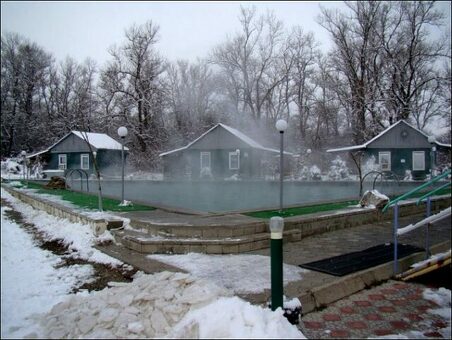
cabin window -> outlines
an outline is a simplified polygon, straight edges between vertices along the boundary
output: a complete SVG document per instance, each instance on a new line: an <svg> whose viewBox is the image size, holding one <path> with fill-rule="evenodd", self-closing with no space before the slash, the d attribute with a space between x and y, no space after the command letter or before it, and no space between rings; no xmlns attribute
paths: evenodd
<svg viewBox="0 0 452 340"><path fill-rule="evenodd" d="M88 168L89 170L89 154L81 154L81 169L87 170Z"/></svg>
<svg viewBox="0 0 452 340"><path fill-rule="evenodd" d="M206 168L210 169L211 165L211 153L209 152L201 152L200 156L201 162L201 169Z"/></svg>
<svg viewBox="0 0 452 340"><path fill-rule="evenodd" d="M238 170L240 167L240 162L239 153L237 152L229 152L229 169L234 170Z"/></svg>
<svg viewBox="0 0 452 340"><path fill-rule="evenodd" d="M66 170L67 168L67 155L65 154L59 154L58 157L58 168L61 170Z"/></svg>
<svg viewBox="0 0 452 340"><path fill-rule="evenodd" d="M415 171L424 171L425 169L425 152L423 151L413 151L412 154L412 170Z"/></svg>
<svg viewBox="0 0 452 340"><path fill-rule="evenodd" d="M390 171L391 169L391 152L379 152L379 159L380 169L383 171Z"/></svg>

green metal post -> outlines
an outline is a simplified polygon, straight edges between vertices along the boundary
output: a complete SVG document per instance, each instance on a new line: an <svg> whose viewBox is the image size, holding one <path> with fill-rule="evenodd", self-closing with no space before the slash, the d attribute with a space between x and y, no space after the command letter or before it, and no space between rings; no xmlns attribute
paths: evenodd
<svg viewBox="0 0 452 340"><path fill-rule="evenodd" d="M276 310L279 307L283 308L283 236L283 232L284 222L283 218L279 217L273 217L270 219L271 241L270 245L271 265L271 307L272 311Z"/></svg>

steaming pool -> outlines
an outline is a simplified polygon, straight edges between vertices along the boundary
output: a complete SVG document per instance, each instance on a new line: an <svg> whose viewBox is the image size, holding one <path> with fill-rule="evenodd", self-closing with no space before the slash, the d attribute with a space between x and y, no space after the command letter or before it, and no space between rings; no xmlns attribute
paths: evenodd
<svg viewBox="0 0 452 340"><path fill-rule="evenodd" d="M177 181L125 180L125 199L134 202L141 202L149 205L170 207L175 210L219 213L235 211L254 210L279 207L279 181ZM353 181L285 181L284 186L284 205L304 205L312 203L348 199L358 199L359 193L359 182ZM418 186L423 182L377 182L375 187L379 192L389 195L404 193ZM102 180L102 194L121 199L121 180ZM80 190L80 180L68 180L68 184L76 190ZM97 188L96 181L89 180L89 192L96 192ZM372 189L372 182L365 182L363 191ZM83 181L83 189L86 190L86 181Z"/></svg>

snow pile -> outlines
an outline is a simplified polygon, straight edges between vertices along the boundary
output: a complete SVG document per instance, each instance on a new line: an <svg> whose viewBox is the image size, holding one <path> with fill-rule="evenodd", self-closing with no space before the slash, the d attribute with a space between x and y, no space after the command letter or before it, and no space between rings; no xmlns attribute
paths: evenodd
<svg viewBox="0 0 452 340"><path fill-rule="evenodd" d="M210 280L219 286L230 290L236 293L258 293L270 288L270 260L269 256L239 254L241 255L209 255L197 253L191 253L184 255L148 255L147 257L182 269L191 273L196 277ZM284 272L283 278L285 284L291 281L301 280L301 274L308 271L297 266L284 264L283 268Z"/></svg>
<svg viewBox="0 0 452 340"><path fill-rule="evenodd" d="M171 332L168 337L175 338L283 338L305 338L301 332L294 326L290 325L283 315L283 311L279 308L274 312L251 304L242 300L237 297L231 298L222 298L200 309L189 312L174 328Z"/></svg>
<svg viewBox="0 0 452 340"><path fill-rule="evenodd" d="M376 208L380 209L384 207L389 201L389 199L386 195L382 194L377 190L373 189L375 190L367 191L366 191L360 201L359 204L361 207Z"/></svg>
<svg viewBox="0 0 452 340"><path fill-rule="evenodd" d="M1 334L2 338L8 337L17 338L22 337L34 327L34 322L28 318L33 314L48 312L54 304L63 301L73 288L78 286L85 282L89 281L93 274L93 267L89 265L74 265L67 267L55 268L60 262L60 258L48 251L42 250L36 246L30 235L15 223L4 216L4 212L11 209L7 207L1 207L1 234ZM2 189L2 198L5 193Z"/></svg>
<svg viewBox="0 0 452 340"><path fill-rule="evenodd" d="M68 246L72 252L71 256L74 258L81 258L90 261L114 265L121 265L122 262L111 257L92 247L99 242L105 242L107 238L114 239L106 230L106 235L102 235L102 239L97 239L94 235L91 226L78 223L72 223L65 219L61 219L48 214L44 211L36 210L29 206L21 202L2 189L1 192L2 197L8 200L16 211L20 212L24 217L26 222L31 223L40 231L42 232L47 240L57 240Z"/></svg>
<svg viewBox="0 0 452 340"><path fill-rule="evenodd" d="M442 335L446 338L451 338L451 332L450 334L451 326L451 291L445 288L440 288L437 290L433 290L428 288L423 291L423 297L428 300L435 302L440 308L430 309L426 311L430 313L438 315L442 318L445 319L449 326L440 330L446 333Z"/></svg>
<svg viewBox="0 0 452 340"><path fill-rule="evenodd" d="M301 333L284 318L281 309L275 312L252 305L236 297L228 297L228 292L204 280L195 279L190 274L165 272L151 275L138 274L132 283L111 283L112 287L85 295L78 294L54 306L50 312L38 318L44 336L51 338L127 338L136 337L157 338L165 336L171 338L228 337L303 337Z"/></svg>
<svg viewBox="0 0 452 340"><path fill-rule="evenodd" d="M332 180L340 180L349 179L350 173L345 161L340 158L342 157L338 156L331 162L332 164L329 170L328 174L328 178Z"/></svg>

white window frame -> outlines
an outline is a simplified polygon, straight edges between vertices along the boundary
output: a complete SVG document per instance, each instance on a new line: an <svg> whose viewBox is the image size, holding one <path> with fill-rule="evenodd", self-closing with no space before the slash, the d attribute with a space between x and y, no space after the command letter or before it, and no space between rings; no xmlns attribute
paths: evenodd
<svg viewBox="0 0 452 340"><path fill-rule="evenodd" d="M380 170L383 171L391 171L391 152L389 151L385 151L383 152L379 152L378 155ZM385 157L389 158L388 159L388 166L387 168L383 168L382 164L383 166L382 159Z"/></svg>
<svg viewBox="0 0 452 340"><path fill-rule="evenodd" d="M67 168L67 154L58 154L58 169L62 170L66 170Z"/></svg>
<svg viewBox="0 0 452 340"><path fill-rule="evenodd" d="M88 170L90 169L89 158L89 154L81 154L80 157L80 168L84 170ZM87 167L84 167L84 158L87 159Z"/></svg>
<svg viewBox="0 0 452 340"><path fill-rule="evenodd" d="M425 151L412 151L412 170L415 171L425 171ZM418 157L420 156L423 158L418 158L417 160L419 161L420 159L422 166L420 167L415 168L415 154L417 158Z"/></svg>
<svg viewBox="0 0 452 340"><path fill-rule="evenodd" d="M240 168L240 157L239 153L235 152L229 152L229 169L232 170L239 170ZM237 157L237 167L232 167L232 159L233 157Z"/></svg>
<svg viewBox="0 0 452 340"><path fill-rule="evenodd" d="M211 152L200 152L200 167L201 169L206 168L211 168ZM208 156L208 166L203 166L203 158L204 156Z"/></svg>

